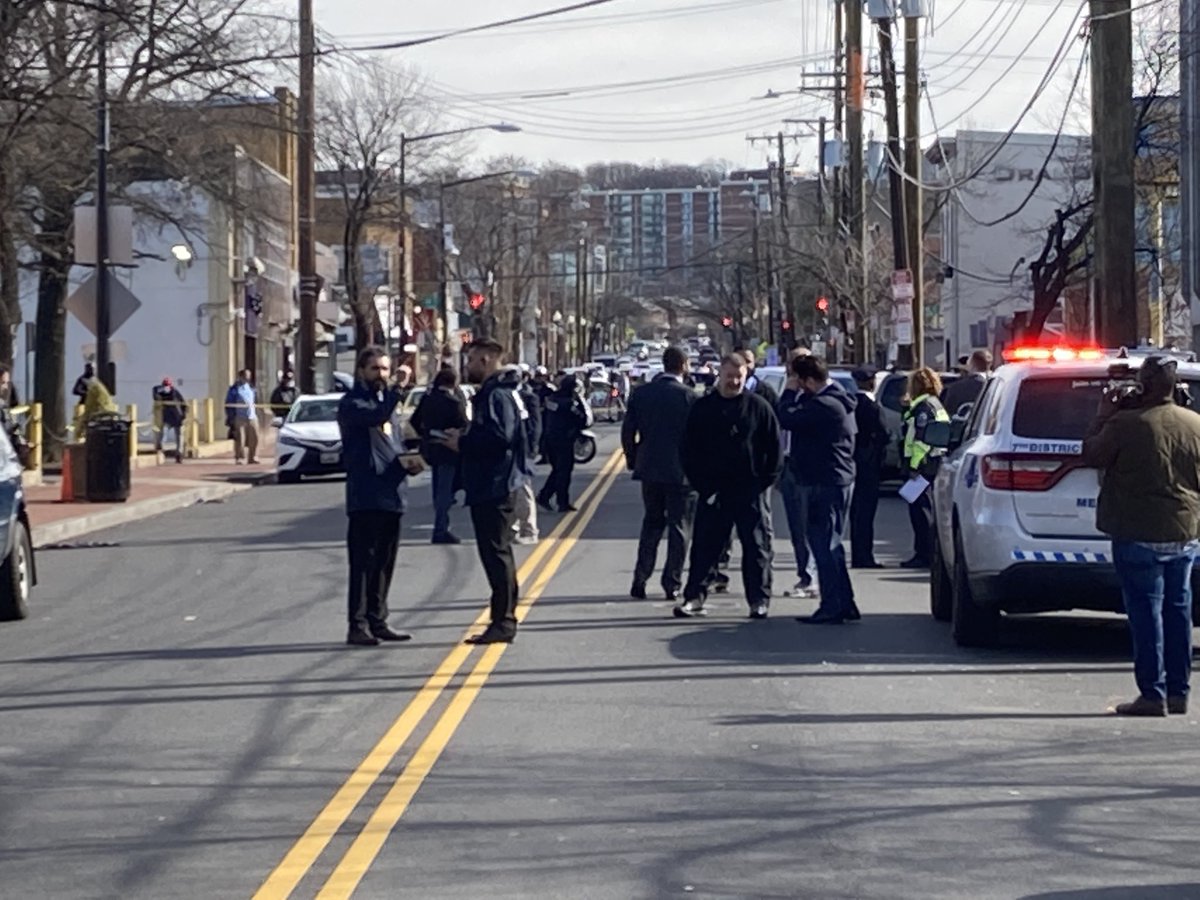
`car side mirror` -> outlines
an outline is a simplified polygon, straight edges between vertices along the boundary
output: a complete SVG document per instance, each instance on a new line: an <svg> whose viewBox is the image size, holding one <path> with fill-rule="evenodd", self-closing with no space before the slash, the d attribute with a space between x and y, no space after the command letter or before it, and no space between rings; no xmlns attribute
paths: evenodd
<svg viewBox="0 0 1200 900"><path fill-rule="evenodd" d="M925 427L923 442L934 448L943 449L950 449L952 434L952 427L950 422L934 421L928 423Z"/></svg>
<svg viewBox="0 0 1200 900"><path fill-rule="evenodd" d="M272 427L279 428L283 425L283 417L274 417L271 421Z"/></svg>
<svg viewBox="0 0 1200 900"><path fill-rule="evenodd" d="M974 406L974 402L966 402L961 404L953 414L954 418L964 420L968 419Z"/></svg>

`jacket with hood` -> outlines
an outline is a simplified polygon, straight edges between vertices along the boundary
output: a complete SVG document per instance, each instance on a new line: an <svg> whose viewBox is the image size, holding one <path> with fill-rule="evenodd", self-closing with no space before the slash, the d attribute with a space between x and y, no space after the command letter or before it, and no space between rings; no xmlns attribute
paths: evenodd
<svg viewBox="0 0 1200 900"><path fill-rule="evenodd" d="M774 484L780 472L782 456L778 421L769 404L756 394L744 391L732 398L726 398L716 390L693 402L688 416L682 453L682 461L687 480L703 499L719 494L743 497L763 492Z"/></svg>
<svg viewBox="0 0 1200 900"><path fill-rule="evenodd" d="M803 485L847 487L853 483L855 472L854 451L857 428L854 416L857 399L832 380L819 393L810 394L792 389L785 390L777 408L781 427L791 433L790 463L797 480Z"/></svg>
<svg viewBox="0 0 1200 900"><path fill-rule="evenodd" d="M504 502L523 480L522 472L526 469L527 440L525 420L528 414L518 395L522 375L516 367L510 367L491 375L472 398L472 423L459 440L462 485L467 506L483 506Z"/></svg>
<svg viewBox="0 0 1200 900"><path fill-rule="evenodd" d="M343 459L346 471L346 513L369 511L403 513L405 509L405 486L407 473L400 461L391 439L384 430L400 400L400 395L395 389L375 390L359 379L339 401L337 420L342 439Z"/></svg>

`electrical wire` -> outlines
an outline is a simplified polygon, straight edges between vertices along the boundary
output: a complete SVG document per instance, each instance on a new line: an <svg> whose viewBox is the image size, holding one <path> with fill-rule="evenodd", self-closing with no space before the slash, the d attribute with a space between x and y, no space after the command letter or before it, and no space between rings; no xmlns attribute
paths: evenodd
<svg viewBox="0 0 1200 900"><path fill-rule="evenodd" d="M1072 101L1078 88L1089 58L1088 45L1085 46L1068 95L1063 105L1063 112L1049 150L1029 191L1015 209L991 221L983 221L972 212L957 188L953 188L953 194L962 210L972 222L981 227L993 227L1015 218L1027 207L1046 178L1051 164L1055 161L1059 144L1063 136ZM930 106L931 120L934 114L931 103Z"/></svg>

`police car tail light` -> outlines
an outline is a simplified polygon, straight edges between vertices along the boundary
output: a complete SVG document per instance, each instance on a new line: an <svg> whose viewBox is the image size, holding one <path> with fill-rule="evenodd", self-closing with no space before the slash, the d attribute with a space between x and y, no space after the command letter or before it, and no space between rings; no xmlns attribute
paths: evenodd
<svg viewBox="0 0 1200 900"><path fill-rule="evenodd" d="M1050 489L1077 464L1078 459L1043 455L1029 456L1017 454L993 454L983 458L980 467L981 479L985 487L996 490L1019 491L1044 491Z"/></svg>
<svg viewBox="0 0 1200 900"><path fill-rule="evenodd" d="M1052 346L1019 346L1014 348L1006 349L1003 354L1005 360L1009 362L1057 362L1092 361L1104 358L1104 352L1097 348L1076 348Z"/></svg>

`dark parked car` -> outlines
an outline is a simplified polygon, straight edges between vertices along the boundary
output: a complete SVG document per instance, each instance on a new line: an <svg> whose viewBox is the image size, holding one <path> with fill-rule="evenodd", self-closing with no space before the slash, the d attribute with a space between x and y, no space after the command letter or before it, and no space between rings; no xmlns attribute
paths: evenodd
<svg viewBox="0 0 1200 900"><path fill-rule="evenodd" d="M0 565L0 622L27 618L32 589L36 584L36 571L30 524L26 510L22 481L23 468L5 432L0 428L0 546L3 550L3 561Z"/></svg>

